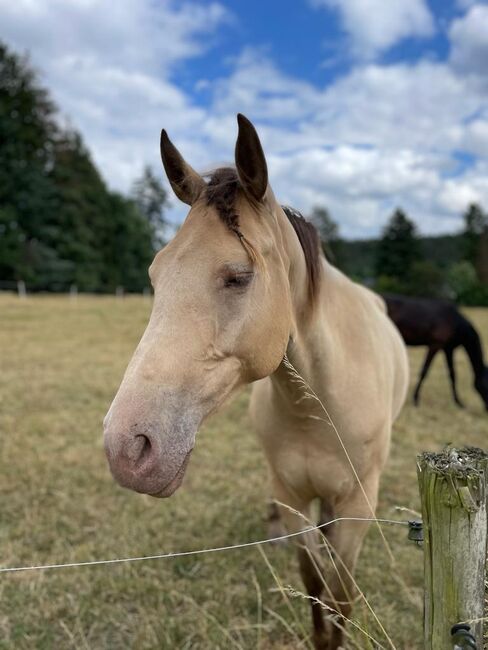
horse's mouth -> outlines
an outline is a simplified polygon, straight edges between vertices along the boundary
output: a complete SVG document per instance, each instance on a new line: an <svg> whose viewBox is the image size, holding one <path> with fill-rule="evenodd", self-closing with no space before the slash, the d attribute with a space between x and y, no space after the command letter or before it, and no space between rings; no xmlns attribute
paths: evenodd
<svg viewBox="0 0 488 650"><path fill-rule="evenodd" d="M160 490L155 493L151 493L150 496L158 498L165 498L169 497L180 487L183 480L186 469L191 455L192 449L191 449L184 458L183 462L177 472L173 479Z"/></svg>

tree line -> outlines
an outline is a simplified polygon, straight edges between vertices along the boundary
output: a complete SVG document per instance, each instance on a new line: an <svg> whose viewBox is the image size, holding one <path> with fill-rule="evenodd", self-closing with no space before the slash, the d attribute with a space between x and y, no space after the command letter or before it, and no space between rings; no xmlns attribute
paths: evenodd
<svg viewBox="0 0 488 650"><path fill-rule="evenodd" d="M113 292L119 285L128 291L140 292L148 286L147 269L157 249L164 245L167 223L165 216L168 201L165 189L150 168L145 168L128 197L110 190L96 168L81 135L74 129L60 126L57 109L48 92L40 83L28 59L10 50L0 40L0 288L24 281L30 290L66 291L74 284L80 291ZM338 227L325 208L315 208L310 217L318 228L325 252L336 265L352 277L382 291L452 298L466 304L488 305L488 216L479 205L471 205L464 216L464 230L460 234L437 237L419 237L415 224L400 208L395 212L378 240L346 241L340 235Z"/></svg>
<svg viewBox="0 0 488 650"><path fill-rule="evenodd" d="M371 286L378 291L418 296L450 299L466 305L488 305L488 215L478 204L470 204L463 216L463 229L457 234L429 237L420 237L416 225L400 207L392 214L379 239L347 241L340 237L338 226L325 208L316 207L309 216L318 228L325 253L333 263L350 276Z"/></svg>
<svg viewBox="0 0 488 650"><path fill-rule="evenodd" d="M74 284L82 291L113 291L115 287L122 286L129 291L140 291L148 286L147 270L156 249L161 243L165 225L164 210L167 200L165 190L150 169L145 169L142 176L135 184L131 197L126 197L109 189L94 164L80 134L73 129L60 127L57 110L46 89L39 84L36 74L27 59L12 52L0 41L0 281L3 285L22 279L31 290L65 290Z"/></svg>

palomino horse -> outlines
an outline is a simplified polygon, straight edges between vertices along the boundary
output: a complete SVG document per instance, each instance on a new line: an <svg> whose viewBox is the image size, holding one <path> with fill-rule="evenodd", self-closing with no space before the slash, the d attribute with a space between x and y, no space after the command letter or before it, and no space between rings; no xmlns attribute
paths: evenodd
<svg viewBox="0 0 488 650"><path fill-rule="evenodd" d="M266 160L255 128L244 116L238 115L239 130L235 153L236 169L216 169L208 183L186 163L163 129L161 140L162 161L173 190L192 209L173 240L157 254L149 270L154 289L154 304L148 325L105 420L105 447L112 474L121 485L152 496L169 497L181 484L200 424L238 388L254 381L250 408L269 463L273 493L288 531L297 531L309 526L312 501L320 499L322 515L328 518L371 518L376 504L380 473L387 457L392 423L400 410L406 394L408 376L406 350L379 297L345 277L322 257L315 229L292 210L282 210L269 187ZM339 521L327 528L328 540L340 559L336 572L324 577L318 542L308 531L306 542L298 545L300 571L310 597L321 598L343 617L349 613L354 591L351 577L368 523L363 521ZM342 639L341 618L324 620L321 604L311 600L315 646L321 649L338 649ZM303 399L304 388L290 364L314 391L317 399ZM321 404L325 407L335 427L326 423Z"/></svg>

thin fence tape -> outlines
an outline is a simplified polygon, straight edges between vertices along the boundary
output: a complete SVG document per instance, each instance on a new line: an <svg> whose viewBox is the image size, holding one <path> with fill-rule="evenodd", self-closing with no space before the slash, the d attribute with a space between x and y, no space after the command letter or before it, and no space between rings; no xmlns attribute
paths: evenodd
<svg viewBox="0 0 488 650"><path fill-rule="evenodd" d="M408 522L404 521L371 518L351 517L340 517L316 526L311 526L299 531L271 538L237 544L212 548L178 552L146 556L87 561L58 564L26 566L16 567L4 567L0 568L0 573L9 573L25 571L44 570L90 566L135 562L150 560L166 559L191 556L214 553L263 545L269 543L277 542L302 535L328 526L341 521L368 521L380 523L403 525L408 526Z"/></svg>

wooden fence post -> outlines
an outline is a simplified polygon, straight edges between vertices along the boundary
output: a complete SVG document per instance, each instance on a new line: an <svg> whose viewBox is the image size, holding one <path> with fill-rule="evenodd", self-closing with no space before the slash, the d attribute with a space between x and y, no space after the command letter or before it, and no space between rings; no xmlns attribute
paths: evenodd
<svg viewBox="0 0 488 650"><path fill-rule="evenodd" d="M18 280L17 283L17 290L19 298L21 298L25 299L27 295L26 286L24 281L22 280Z"/></svg>
<svg viewBox="0 0 488 650"><path fill-rule="evenodd" d="M466 447L462 449L449 448L440 453L424 453L418 456L417 463L424 529L424 573L425 585L424 608L424 650L446 650L454 647L451 631L453 625L477 619L481 620L469 624L478 648L483 648L483 626L487 537L487 496L488 454L480 449Z"/></svg>

